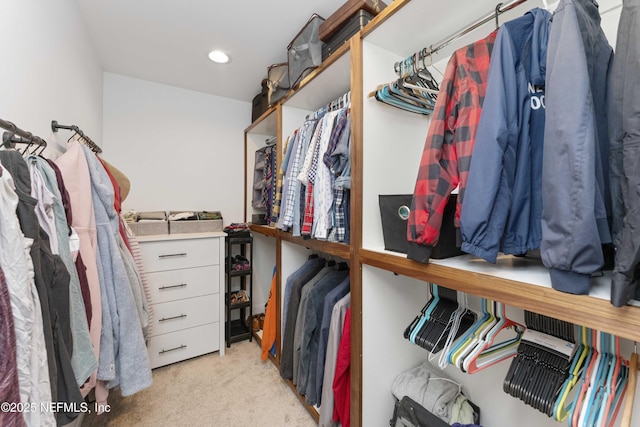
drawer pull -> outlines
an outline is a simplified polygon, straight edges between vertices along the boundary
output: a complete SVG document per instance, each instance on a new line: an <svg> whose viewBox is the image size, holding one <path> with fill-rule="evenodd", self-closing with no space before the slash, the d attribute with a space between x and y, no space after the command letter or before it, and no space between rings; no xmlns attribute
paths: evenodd
<svg viewBox="0 0 640 427"><path fill-rule="evenodd" d="M187 317L187 314L181 314L181 315L165 318L163 318L159 319L159 322L181 318Z"/></svg>
<svg viewBox="0 0 640 427"><path fill-rule="evenodd" d="M164 286L160 287L159 290L170 289L172 288L185 287L187 286L187 283L184 283L176 285Z"/></svg>
<svg viewBox="0 0 640 427"><path fill-rule="evenodd" d="M169 352L182 349L187 347L187 345L181 345L181 346L166 350L164 349L158 353L161 354L167 353Z"/></svg>
<svg viewBox="0 0 640 427"><path fill-rule="evenodd" d="M177 257L187 256L187 253L177 253L173 254L169 254L159 255L158 257L162 259L162 258L166 258Z"/></svg>

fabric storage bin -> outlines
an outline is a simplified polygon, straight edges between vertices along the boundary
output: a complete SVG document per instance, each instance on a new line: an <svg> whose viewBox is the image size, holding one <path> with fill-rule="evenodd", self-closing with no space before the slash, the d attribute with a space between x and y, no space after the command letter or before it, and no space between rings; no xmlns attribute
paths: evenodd
<svg viewBox="0 0 640 427"><path fill-rule="evenodd" d="M296 87L304 77L308 75L312 70L320 65L322 61L322 47L323 43L319 38L318 34L320 24L326 20L317 14L314 13L307 22L290 43L287 48L288 54L288 69L289 83L291 88Z"/></svg>
<svg viewBox="0 0 640 427"><path fill-rule="evenodd" d="M169 234L193 233L198 233L198 219L193 220L185 220L169 221Z"/></svg>
<svg viewBox="0 0 640 427"><path fill-rule="evenodd" d="M166 212L162 211L145 211L141 212L138 212L136 225L134 226L137 232L135 234L140 236L145 235L163 235L169 233L168 224L166 217Z"/></svg>
<svg viewBox="0 0 640 427"><path fill-rule="evenodd" d="M169 234L169 230L168 221L152 221L148 222L140 222L136 223L136 227L137 231L136 235L140 236L145 235L158 235Z"/></svg>
<svg viewBox="0 0 640 427"><path fill-rule="evenodd" d="M197 228L198 232L217 232L222 231L223 227L223 221L224 220L220 219L215 220L197 220Z"/></svg>
<svg viewBox="0 0 640 427"><path fill-rule="evenodd" d="M406 254L408 250L407 229L407 221L409 216L413 195L411 194L403 195L379 195L379 202L383 231L383 235L385 250L403 253ZM457 245L457 231L455 225L455 215L457 195L452 193L449 198L443 214L443 218L438 243L432 250L430 258L435 259L440 259L458 256L464 253L460 249Z"/></svg>
<svg viewBox="0 0 640 427"><path fill-rule="evenodd" d="M131 221L127 221L127 225L131 231L134 235L138 235L138 223L136 222Z"/></svg>

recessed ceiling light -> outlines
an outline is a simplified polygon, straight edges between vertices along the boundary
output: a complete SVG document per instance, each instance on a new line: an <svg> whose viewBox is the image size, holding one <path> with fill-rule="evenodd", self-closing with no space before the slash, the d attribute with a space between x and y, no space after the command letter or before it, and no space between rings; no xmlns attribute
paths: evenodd
<svg viewBox="0 0 640 427"><path fill-rule="evenodd" d="M211 51L208 55L210 60L217 63L223 64L229 62L229 56L223 52L222 51L214 50L215 51Z"/></svg>

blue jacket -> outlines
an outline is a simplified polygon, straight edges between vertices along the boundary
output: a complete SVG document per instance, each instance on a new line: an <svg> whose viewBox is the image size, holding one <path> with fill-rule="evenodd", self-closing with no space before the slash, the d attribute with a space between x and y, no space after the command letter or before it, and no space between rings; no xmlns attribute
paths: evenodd
<svg viewBox="0 0 640 427"><path fill-rule="evenodd" d="M602 244L611 242L609 218L611 207L608 174L609 153L607 107L607 84L612 55L612 50L600 26L600 17L597 3L593 0L561 0L554 13L549 40L547 83L547 121L545 127L543 170L543 201L541 254L544 265L548 267L553 288L558 290L575 294L589 294L591 274L601 269L604 263Z"/></svg>
<svg viewBox="0 0 640 427"><path fill-rule="evenodd" d="M503 24L498 32L492 54L487 89L471 162L464 202L461 213L462 250L494 263L499 251L509 254L521 254L539 247L541 239L541 227L540 222L542 207L541 183L545 112L544 88L545 84L547 43L550 26L550 12L536 7L521 17Z"/></svg>

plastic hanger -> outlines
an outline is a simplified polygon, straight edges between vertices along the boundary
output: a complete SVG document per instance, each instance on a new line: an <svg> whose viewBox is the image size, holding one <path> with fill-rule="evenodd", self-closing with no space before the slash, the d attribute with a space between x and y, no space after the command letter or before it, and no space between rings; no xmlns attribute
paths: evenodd
<svg viewBox="0 0 640 427"><path fill-rule="evenodd" d="M515 356L523 333L526 327L506 317L504 310L504 304L499 302L494 302L494 315L497 320L495 324L490 328L475 348L464 361L464 370L470 373L474 373L507 359ZM494 344L495 340L499 333L506 330L515 330L516 336L502 342Z"/></svg>
<svg viewBox="0 0 640 427"><path fill-rule="evenodd" d="M416 337L424 324L430 316L433 310L437 304L439 300L438 289L437 285L430 284L431 289L432 299L424 314L422 315L420 320L416 326L413 329L410 335L409 340L414 344L416 344Z"/></svg>
<svg viewBox="0 0 640 427"><path fill-rule="evenodd" d="M594 380L591 384L586 403L583 407L583 414L581 414L582 421L581 425L594 426L601 410L604 392L611 368L613 357L610 350L608 334L599 331L598 335L600 342L600 347L602 356Z"/></svg>
<svg viewBox="0 0 640 427"><path fill-rule="evenodd" d="M597 361L598 352L594 345L593 335L595 331L587 329L587 343L590 351L585 362L585 367L581 376L581 385L574 398L572 409L568 423L569 427L577 427L580 414L585 395L586 392L589 386L589 379Z"/></svg>
<svg viewBox="0 0 640 427"><path fill-rule="evenodd" d="M628 380L628 373L627 362L622 357L620 353L620 338L609 335L614 349L613 353L614 361L612 368L613 372L607 381L605 395L603 398L603 404L596 425L601 427L605 427L609 425L612 419L615 419L618 411L621 405L621 401L626 389Z"/></svg>
<svg viewBox="0 0 640 427"><path fill-rule="evenodd" d="M491 315L488 308L489 301L485 298L482 298L481 303L482 317L476 320L476 322L467 330L453 347L449 353L448 357L448 361L450 364L458 366L459 359L467 346L472 342L474 334L485 324L491 320Z"/></svg>
<svg viewBox="0 0 640 427"><path fill-rule="evenodd" d="M621 422L621 427L630 427L632 418L634 401L637 379L638 360L637 345L634 341L634 351L631 356L628 369L628 386L629 392L626 397L623 414Z"/></svg>
<svg viewBox="0 0 640 427"><path fill-rule="evenodd" d="M593 331L594 353L594 357L587 373L586 381L583 385L578 399L578 403L575 408L575 412L573 415L573 427L583 426L589 410L590 409L589 405L593 392L593 384L595 384L599 373L603 356L602 353L601 343L599 334L595 331Z"/></svg>
<svg viewBox="0 0 640 427"><path fill-rule="evenodd" d="M498 320L495 316L493 306L493 301L487 300L487 304L486 309L489 316L486 322L478 327L471 337L469 337L466 344L461 349L457 357L456 366L464 372L466 372L464 368L464 362L469 355L484 338L489 330L496 324Z"/></svg>
<svg viewBox="0 0 640 427"><path fill-rule="evenodd" d="M562 422L566 420L570 414L573 407L573 401L567 406L565 406L569 395L580 379L580 375L590 352L591 348L587 346L586 338L587 332L585 327L579 325L578 329L579 343L578 348L572 362L569 373L569 377L565 381L556 401L553 413L553 416L556 421Z"/></svg>

